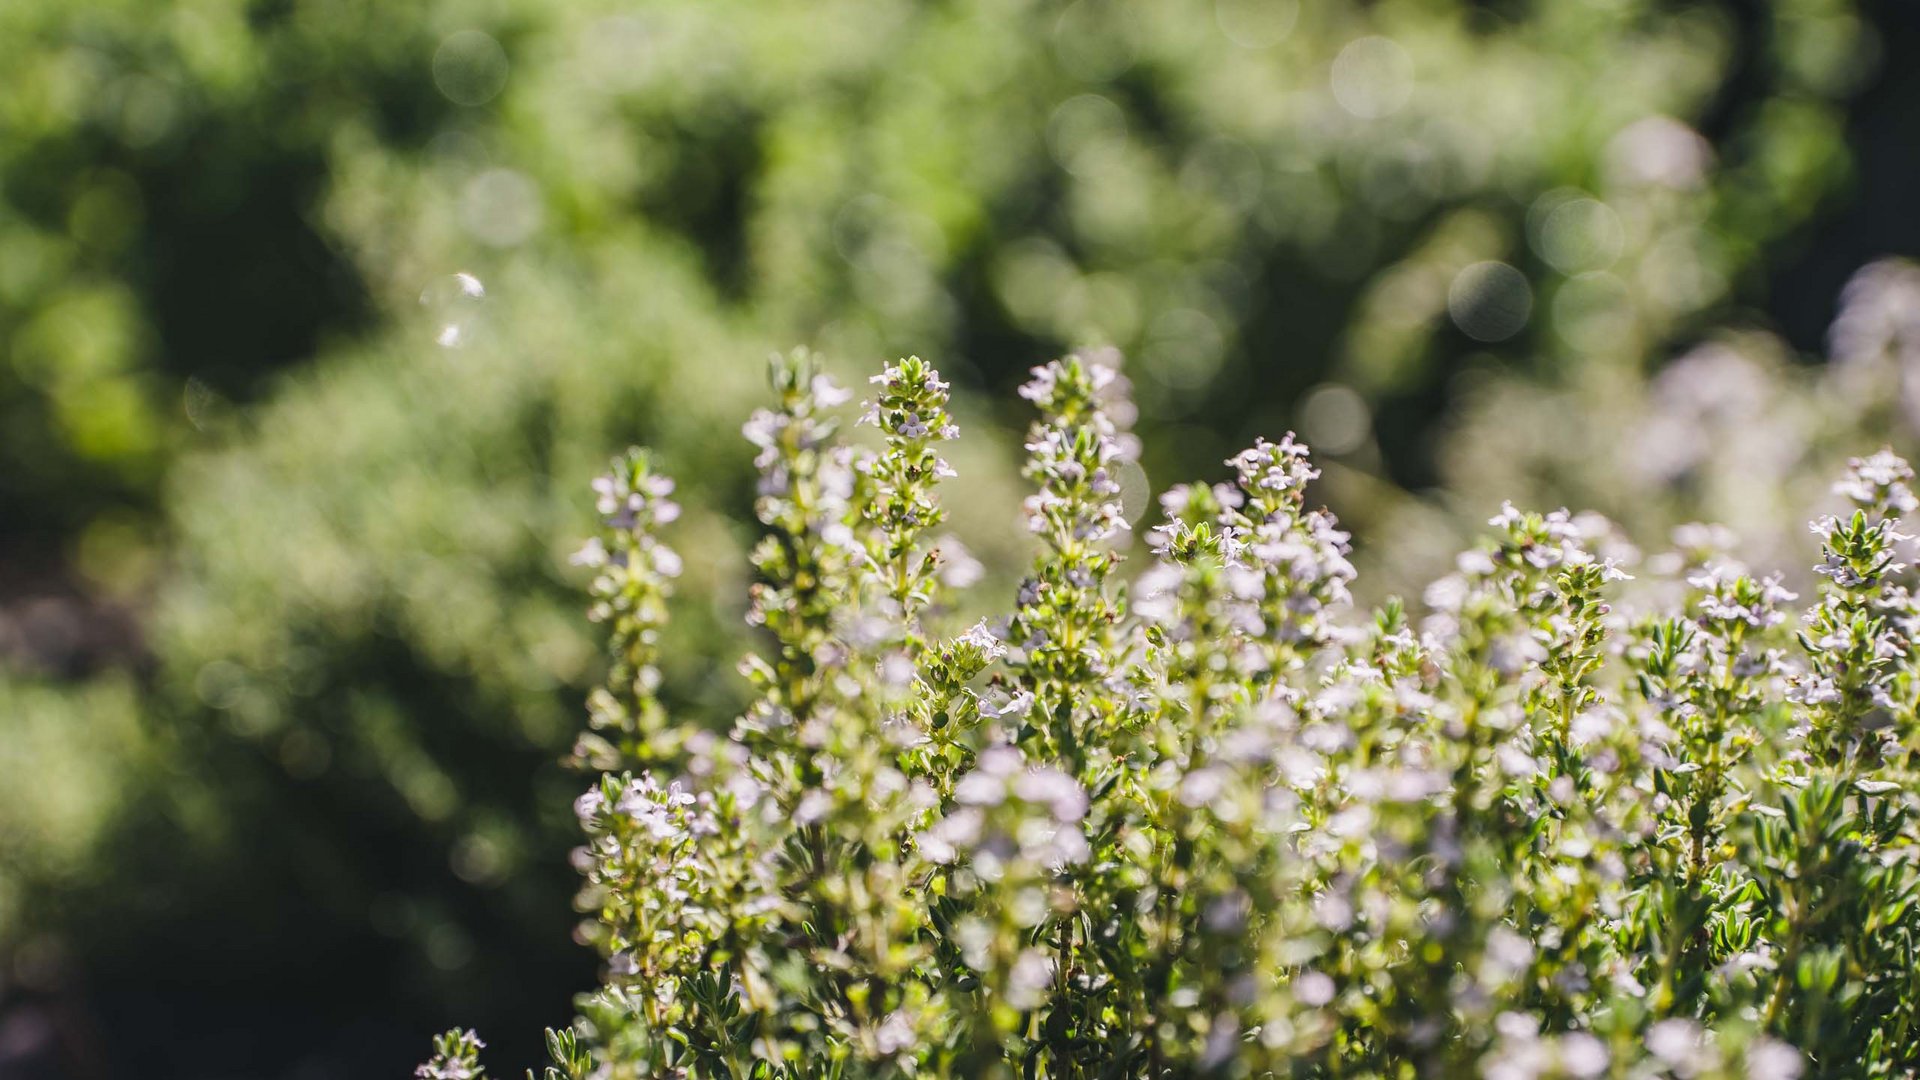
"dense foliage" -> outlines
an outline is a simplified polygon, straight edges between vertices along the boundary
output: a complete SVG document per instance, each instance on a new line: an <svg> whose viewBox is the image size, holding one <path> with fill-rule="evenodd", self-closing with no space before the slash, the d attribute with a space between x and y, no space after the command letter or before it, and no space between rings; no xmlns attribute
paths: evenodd
<svg viewBox="0 0 1920 1080"><path fill-rule="evenodd" d="M607 959L605 982L568 1031L550 1034L550 1080L643 1076L1255 1076L1740 1077L1907 1076L1920 1056L1913 758L1916 721L1915 601L1901 516L1917 508L1911 468L1888 450L1853 461L1835 489L1848 508L1814 521L1820 585L1808 602L1727 557L1711 528L1683 530L1672 552L1643 560L1598 516L1501 510L1488 537L1426 591L1420 616L1395 600L1366 615L1351 604L1347 535L1306 497L1317 471L1293 436L1236 454L1230 483L1181 485L1162 495L1146 568L1124 581L1113 541L1128 528L1118 471L1139 452L1112 355L1077 355L1036 369L1022 392L1040 411L1028 434L1026 521L1041 547L1006 619L954 627L937 544L948 388L922 360L903 360L876 377L864 413L885 446L856 448L837 438L834 407L849 397L802 354L774 362L779 403L747 424L761 477L750 618L765 644L740 665L756 697L724 737L662 709L658 660L671 644L673 484L638 450L594 485L606 527L577 557L597 569L592 616L610 625L614 660L576 757L602 774L580 799L583 934ZM421 1077L472 1076L479 1040L453 1032Z"/></svg>

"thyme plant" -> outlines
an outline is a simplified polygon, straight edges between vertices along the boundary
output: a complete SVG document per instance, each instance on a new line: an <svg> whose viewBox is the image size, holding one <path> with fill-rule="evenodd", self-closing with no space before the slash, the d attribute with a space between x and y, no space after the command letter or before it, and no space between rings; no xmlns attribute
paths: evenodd
<svg viewBox="0 0 1920 1080"><path fill-rule="evenodd" d="M606 957L605 978L569 1029L550 1033L546 1079L857 1077L1684 1077L1912 1076L1920 1060L1920 926L1914 797L1916 611L1899 517L1915 508L1912 470L1888 450L1853 462L1836 490L1854 509L1814 522L1822 584L1809 602L1717 553L1715 530L1688 529L1673 554L1642 560L1600 518L1502 508L1487 538L1425 592L1420 615L1395 600L1368 614L1353 607L1347 534L1306 499L1317 469L1291 435L1234 456L1228 481L1172 488L1147 534L1144 568L1124 578L1119 469L1133 454L1125 381L1109 355L1073 355L1033 371L1025 517L1038 551L1006 619L955 627L931 532L940 522L941 444L955 437L945 385L925 362L908 358L876 375L860 420L879 429L877 448L841 441L838 408L850 398L802 352L774 363L775 404L747 423L761 478L750 615L766 645L740 665L758 698L723 736L664 712L653 662L670 635L672 484L637 450L595 485L605 525L578 558L595 569L593 617L610 624L613 660L576 758L600 775L578 802L585 937ZM459 1031L441 1038L422 1080L477 1077L479 1039Z"/></svg>

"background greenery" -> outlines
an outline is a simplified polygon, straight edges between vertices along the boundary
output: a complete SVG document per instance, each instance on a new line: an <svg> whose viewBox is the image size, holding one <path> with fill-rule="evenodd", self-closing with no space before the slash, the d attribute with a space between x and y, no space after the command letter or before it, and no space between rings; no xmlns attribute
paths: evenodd
<svg viewBox="0 0 1920 1080"><path fill-rule="evenodd" d="M1322 495L1357 529L1366 581L1416 582L1504 497L1597 506L1649 541L1697 514L1740 517L1764 556L1806 562L1770 521L1866 438L1911 442L1920 286L1895 263L1859 279L1832 366L1817 365L1845 282L1871 258L1920 253L1920 68L1920 17L1904 4L1199 0L1132 2L610 0L17 0L0 11L0 1062L59 1076L362 1075L403 1069L454 1019L497 1033L501 1066L534 1061L523 1037L564 1016L592 961L569 940L574 778L557 767L598 664L566 555L589 527L583 482L613 450L644 440L683 483L689 570L667 691L691 722L720 722L736 703L748 458L736 424L760 396L764 354L806 341L857 381L886 356L927 355L956 383L965 439L954 527L999 574L1024 558L1012 464L1025 368L1079 343L1115 343L1129 355L1153 485L1204 475L1253 434L1299 428L1330 467Z"/></svg>

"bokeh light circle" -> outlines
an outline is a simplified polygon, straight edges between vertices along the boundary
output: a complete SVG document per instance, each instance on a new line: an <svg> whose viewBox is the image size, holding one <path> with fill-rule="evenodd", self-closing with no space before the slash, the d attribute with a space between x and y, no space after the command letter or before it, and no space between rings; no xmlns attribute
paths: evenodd
<svg viewBox="0 0 1920 1080"><path fill-rule="evenodd" d="M489 102L504 89L509 71L509 60L503 47L490 35L478 30L469 29L454 32L442 40L432 59L432 72L436 86L450 101L462 106L478 106Z"/></svg>
<svg viewBox="0 0 1920 1080"><path fill-rule="evenodd" d="M1524 328L1531 313L1533 300L1531 288L1525 276L1510 264L1489 260L1468 265L1454 277L1448 292L1448 312L1463 333L1477 341L1492 343L1509 340Z"/></svg>
<svg viewBox="0 0 1920 1080"><path fill-rule="evenodd" d="M1371 119L1391 115L1403 107L1410 98L1413 86L1413 63L1406 50L1392 39L1379 36L1367 36L1349 43L1334 60L1331 72L1331 88L1336 101L1356 118Z"/></svg>
<svg viewBox="0 0 1920 1080"><path fill-rule="evenodd" d="M1349 454L1364 445L1372 431L1372 412L1366 401L1351 387L1337 383L1325 383L1311 389L1301 401L1299 408L1300 434L1314 451L1334 455Z"/></svg>

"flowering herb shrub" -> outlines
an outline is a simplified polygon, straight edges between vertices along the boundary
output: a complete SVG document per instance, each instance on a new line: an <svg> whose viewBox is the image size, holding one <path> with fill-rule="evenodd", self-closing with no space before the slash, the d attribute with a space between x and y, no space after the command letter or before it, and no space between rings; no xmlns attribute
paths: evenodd
<svg viewBox="0 0 1920 1080"><path fill-rule="evenodd" d="M1115 472L1133 453L1123 379L1105 356L1076 355L1034 370L1025 516L1040 551L1005 620L953 628L937 547L948 388L922 360L906 359L875 377L861 420L878 428L885 446L859 450L837 438L843 392L802 352L774 365L778 403L747 423L761 478L750 617L768 644L741 665L758 698L725 736L668 717L656 696L674 572L672 483L633 450L595 485L606 528L578 557L597 569L592 616L611 627L613 663L575 757L602 775L578 801L586 938L607 957L606 979L569 1030L551 1033L548 1077L1056 1076L1755 1077L1910 1075L1920 1057L1920 921L1912 814L1916 611L1898 518L1915 507L1911 469L1888 451L1854 462L1835 491L1855 508L1814 522L1822 584L1808 602L1717 554L1714 529L1685 530L1675 552L1642 561L1598 518L1502 509L1487 538L1424 595L1426 612L1353 610L1347 534L1305 499L1316 468L1291 436L1236 455L1230 481L1173 488L1130 582L1117 572L1127 521ZM476 1076L478 1039L452 1032L421 1077Z"/></svg>

